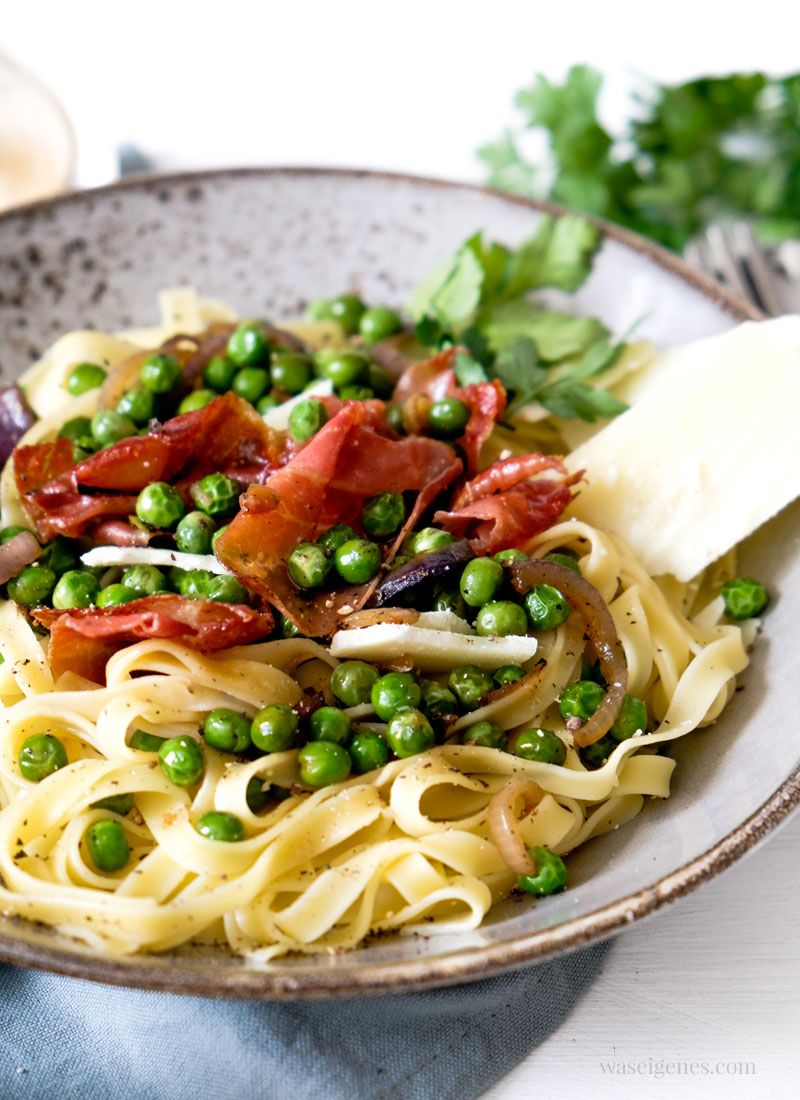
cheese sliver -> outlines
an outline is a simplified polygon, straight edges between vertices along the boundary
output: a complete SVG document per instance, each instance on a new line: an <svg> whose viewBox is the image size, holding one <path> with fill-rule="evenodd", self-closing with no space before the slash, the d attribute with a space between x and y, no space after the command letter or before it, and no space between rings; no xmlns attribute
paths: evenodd
<svg viewBox="0 0 800 1100"><path fill-rule="evenodd" d="M214 555L192 554L166 548L98 546L81 555L81 560L84 565L91 567L129 566L147 564L162 567L175 567L186 570L203 570L218 574L229 574L230 572Z"/></svg>
<svg viewBox="0 0 800 1100"><path fill-rule="evenodd" d="M800 388L800 315L759 322L746 322L723 334L703 339L660 355L629 394L635 404L570 454L566 461L571 470L586 469L586 479L571 510L573 515L623 536L653 575L671 573L681 580L689 580L800 495L800 434L797 423Z"/></svg>
<svg viewBox="0 0 800 1100"><path fill-rule="evenodd" d="M466 633L406 624L377 624L372 626L339 631L332 637L330 653L340 659L358 659L368 661L389 662L403 656L412 657L416 666L427 671L441 671L468 664L495 669L505 664L523 664L536 654L537 640L529 636L482 637L472 632Z"/></svg>
<svg viewBox="0 0 800 1100"><path fill-rule="evenodd" d="M283 431L288 430L290 415L295 406L309 398L329 396L333 393L333 383L329 380L321 380L312 384L300 394L285 401L279 405L267 411L262 418L267 425L274 429Z"/></svg>

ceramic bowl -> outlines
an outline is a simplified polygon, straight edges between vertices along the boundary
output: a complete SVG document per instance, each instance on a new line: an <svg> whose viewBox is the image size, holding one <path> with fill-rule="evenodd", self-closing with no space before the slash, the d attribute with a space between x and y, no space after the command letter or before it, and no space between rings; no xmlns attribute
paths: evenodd
<svg viewBox="0 0 800 1100"><path fill-rule="evenodd" d="M242 315L295 316L308 300L353 287L367 299L401 306L418 278L478 228L512 246L532 233L545 207L473 187L356 171L259 169L140 180L34 205L0 217L0 361L5 379L15 378L59 333L85 325L112 330L153 322L158 289L191 282L204 295L227 299ZM464 935L386 938L346 955L279 959L261 970L219 952L108 960L42 929L11 920L0 924L0 958L99 981L177 992L244 998L317 997L385 992L462 981L535 961L614 933L704 883L741 856L781 822L800 799L798 748L792 737L797 671L793 637L800 614L800 510L789 509L748 542L743 554L744 572L764 577L776 598L740 691L716 725L676 743L677 767L669 800L653 800L630 825L590 843L570 857L571 889L538 902L508 902L492 912L480 930ZM639 320L638 333L665 347L728 329L755 313L677 259L643 240L607 225L592 277L570 303L577 312L598 314L620 335Z"/></svg>

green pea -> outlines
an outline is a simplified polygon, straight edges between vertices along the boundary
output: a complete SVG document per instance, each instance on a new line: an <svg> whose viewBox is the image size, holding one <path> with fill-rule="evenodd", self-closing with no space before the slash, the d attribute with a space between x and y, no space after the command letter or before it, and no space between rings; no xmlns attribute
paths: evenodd
<svg viewBox="0 0 800 1100"><path fill-rule="evenodd" d="M292 436L300 442L307 442L328 422L328 416L324 406L318 399L307 399L298 403L292 408L289 418L289 430Z"/></svg>
<svg viewBox="0 0 800 1100"><path fill-rule="evenodd" d="M229 359L239 367L265 363L269 361L270 351L270 345L261 323L257 321L250 321L241 324L229 338L226 349Z"/></svg>
<svg viewBox="0 0 800 1100"><path fill-rule="evenodd" d="M566 748L564 742L554 731L540 728L530 728L520 733L517 737L514 749L515 755L528 760L558 765L562 765L566 758Z"/></svg>
<svg viewBox="0 0 800 1100"><path fill-rule="evenodd" d="M264 788L262 779L258 776L253 776L248 782L245 795L248 808L252 813L257 814L265 807L269 800L269 790Z"/></svg>
<svg viewBox="0 0 800 1100"><path fill-rule="evenodd" d="M724 601L726 617L735 621L745 620L759 615L764 609L768 602L768 594L763 584L754 578L735 578L722 585L721 592Z"/></svg>
<svg viewBox="0 0 800 1100"><path fill-rule="evenodd" d="M82 362L71 369L66 381L66 387L71 395L78 396L92 389L100 387L108 376L104 368L94 363Z"/></svg>
<svg viewBox="0 0 800 1100"><path fill-rule="evenodd" d="M37 565L30 565L25 567L14 577L7 582L7 593L9 598L18 604L34 607L42 605L50 596L56 586L56 575L51 569Z"/></svg>
<svg viewBox="0 0 800 1100"><path fill-rule="evenodd" d="M349 775L351 768L351 759L345 747L331 741L309 741L298 753L299 776L304 784L317 788L344 781Z"/></svg>
<svg viewBox="0 0 800 1100"><path fill-rule="evenodd" d="M247 750L251 744L251 738L250 734L251 722L245 715L226 708L218 708L208 713L203 726L203 734L206 744L219 751L231 753L241 753Z"/></svg>
<svg viewBox="0 0 800 1100"><path fill-rule="evenodd" d="M146 564L142 564L128 567L122 575L121 583L135 592L139 598L167 591L168 587L166 579L160 569L155 566Z"/></svg>
<svg viewBox="0 0 800 1100"><path fill-rule="evenodd" d="M371 696L371 701L377 715L387 722L395 713L403 708L415 708L419 706L422 698L421 688L412 675L405 673L392 672L381 676L372 687Z"/></svg>
<svg viewBox="0 0 800 1100"><path fill-rule="evenodd" d="M621 708L609 731L610 736L617 742L628 739L637 733L647 731L647 709L643 700L634 696L626 695Z"/></svg>
<svg viewBox="0 0 800 1100"><path fill-rule="evenodd" d="M420 684L423 708L428 716L452 715L458 712L458 701L455 695L446 685L434 680L422 680Z"/></svg>
<svg viewBox="0 0 800 1100"><path fill-rule="evenodd" d="M374 543L361 539L355 539L345 543L336 550L334 560L337 573L347 582L353 584L363 584L368 582L376 576L381 567L381 553L379 547Z"/></svg>
<svg viewBox="0 0 800 1100"><path fill-rule="evenodd" d="M150 734L142 730L136 730L131 736L128 743L129 747L137 751L143 751L147 752L158 753L161 747L167 739L156 735Z"/></svg>
<svg viewBox="0 0 800 1100"><path fill-rule="evenodd" d="M309 720L309 726L313 741L330 741L341 745L347 741L351 733L351 721L347 714L335 707L329 706L323 706L314 711Z"/></svg>
<svg viewBox="0 0 800 1100"><path fill-rule="evenodd" d="M304 313L305 318L313 322L320 322L333 320L333 316L330 307L330 303L329 299L318 298L309 302Z"/></svg>
<svg viewBox="0 0 800 1100"><path fill-rule="evenodd" d="M241 820L234 814L222 811L208 811L199 818L195 826L196 831L201 835L212 840L228 843L234 843L243 841L246 835L244 826Z"/></svg>
<svg viewBox="0 0 800 1100"><path fill-rule="evenodd" d="M497 637L527 634L527 621L524 609L519 605L510 601L493 601L484 605L479 611L475 623L476 631L480 636Z"/></svg>
<svg viewBox="0 0 800 1100"><path fill-rule="evenodd" d="M251 738L254 745L265 753L282 752L296 747L299 724L297 716L291 708L284 704L272 704L261 709L251 722Z"/></svg>
<svg viewBox="0 0 800 1100"><path fill-rule="evenodd" d="M385 411L385 419L388 426L395 432L400 435L406 434L402 407L397 404L387 404Z"/></svg>
<svg viewBox="0 0 800 1100"><path fill-rule="evenodd" d="M338 393L340 397L343 401L349 400L362 401L373 399L375 396L374 391L369 387L352 384L339 388Z"/></svg>
<svg viewBox="0 0 800 1100"><path fill-rule="evenodd" d="M410 707L396 712L388 723L386 735L389 746L398 758L406 758L428 750L435 745L435 735L431 724L421 711Z"/></svg>
<svg viewBox="0 0 800 1100"><path fill-rule="evenodd" d="M324 368L324 377L329 379L337 390L349 385L362 383L368 375L368 361L364 357L353 352L341 352L335 357L328 359Z"/></svg>
<svg viewBox="0 0 800 1100"><path fill-rule="evenodd" d="M154 414L154 395L152 391L144 388L138 388L125 392L117 404L116 412L128 418L137 426L146 426Z"/></svg>
<svg viewBox="0 0 800 1100"><path fill-rule="evenodd" d="M294 395L301 393L312 379L313 375L311 363L307 357L293 352L277 352L272 356L271 367L272 384L286 393Z"/></svg>
<svg viewBox="0 0 800 1100"><path fill-rule="evenodd" d="M216 553L216 548L218 539L227 531L229 524L225 524L225 525L219 528L212 537L211 544L211 549L213 553Z"/></svg>
<svg viewBox="0 0 800 1100"><path fill-rule="evenodd" d="M139 593L132 588L120 583L114 583L99 591L94 601L97 607L109 607L118 606L132 602L140 598Z"/></svg>
<svg viewBox="0 0 800 1100"><path fill-rule="evenodd" d="M278 623L280 630L281 636L285 638L298 637L303 637L299 627L284 615L280 614L278 618Z"/></svg>
<svg viewBox="0 0 800 1100"><path fill-rule="evenodd" d="M190 599L197 599L202 600L206 599L209 586L214 576L212 572L205 570L177 570L173 579L174 586L181 595Z"/></svg>
<svg viewBox="0 0 800 1100"><path fill-rule="evenodd" d="M297 586L304 589L317 588L324 584L334 564L321 546L311 542L302 542L294 549L287 560L287 565L290 577Z"/></svg>
<svg viewBox="0 0 800 1100"><path fill-rule="evenodd" d="M388 762L390 753L387 745L383 738L376 731L361 731L353 735L347 747L352 761L353 770L358 774L363 774L382 767Z"/></svg>
<svg viewBox="0 0 800 1100"><path fill-rule="evenodd" d="M114 872L122 869L128 864L130 857L130 849L122 824L113 820L100 820L88 827L84 834L84 839L91 859L97 869L103 872Z"/></svg>
<svg viewBox="0 0 800 1100"><path fill-rule="evenodd" d="M208 361L204 370L203 379L206 386L217 393L223 393L229 391L238 369L237 365L227 358L219 356L215 356Z"/></svg>
<svg viewBox="0 0 800 1100"><path fill-rule="evenodd" d="M271 394L266 394L257 401L256 410L260 416L264 416L271 410L280 406L282 402L276 397Z"/></svg>
<svg viewBox="0 0 800 1100"><path fill-rule="evenodd" d="M521 550L514 548L510 548L500 551L493 556L493 560L503 565L507 565L518 564L528 560L528 555Z"/></svg>
<svg viewBox="0 0 800 1100"><path fill-rule="evenodd" d="M570 613L570 605L559 590L548 584L540 584L532 587L525 595L523 599L524 608L532 629L539 631L544 631L553 629L565 622Z"/></svg>
<svg viewBox="0 0 800 1100"><path fill-rule="evenodd" d="M470 609L458 590L454 589L441 589L435 595L432 602L432 611L449 611L466 620L470 618L471 613Z"/></svg>
<svg viewBox="0 0 800 1100"><path fill-rule="evenodd" d="M494 684L490 674L478 666L466 665L452 670L449 677L448 685L464 707L470 710L476 708L482 698L494 689Z"/></svg>
<svg viewBox="0 0 800 1100"><path fill-rule="evenodd" d="M513 665L504 665L496 670L493 677L494 682L498 687L502 687L519 682L525 676L525 671L522 667Z"/></svg>
<svg viewBox="0 0 800 1100"><path fill-rule="evenodd" d="M95 602L100 590L99 582L92 574L76 570L70 570L62 575L54 588L52 598L53 606L60 610L79 607L89 607Z"/></svg>
<svg viewBox="0 0 800 1100"><path fill-rule="evenodd" d="M4 528L0 532L0 545L1 545L9 541L17 535L21 533L33 533L28 527L17 525L11 525Z"/></svg>
<svg viewBox="0 0 800 1100"><path fill-rule="evenodd" d="M312 358L312 365L315 376L319 379L328 379L327 365L344 354L352 353L352 349L348 347L343 348L327 346L319 349L314 352Z"/></svg>
<svg viewBox="0 0 800 1100"><path fill-rule="evenodd" d="M508 736L503 729L490 721L481 721L467 728L464 732L463 740L465 744L471 744L481 747L487 747L503 751L507 749Z"/></svg>
<svg viewBox="0 0 800 1100"><path fill-rule="evenodd" d="M568 879L567 869L559 856L544 847L529 848L529 854L536 866L536 871L531 875L518 875L518 882L522 889L536 896L546 896L558 892L566 886Z"/></svg>
<svg viewBox="0 0 800 1100"><path fill-rule="evenodd" d="M23 742L18 755L18 767L23 777L32 782L39 782L67 765L69 761L63 743L56 737L51 734L36 734L29 737Z"/></svg>
<svg viewBox="0 0 800 1100"><path fill-rule="evenodd" d="M436 438L449 439L462 435L470 418L471 412L468 406L457 398L451 397L434 402L429 411L429 424L431 432Z"/></svg>
<svg viewBox="0 0 800 1100"><path fill-rule="evenodd" d="M379 678L378 670L374 666L361 661L354 660L341 662L333 671L330 684L332 692L341 703L346 707L358 706L371 701L372 688Z"/></svg>
<svg viewBox="0 0 800 1100"><path fill-rule="evenodd" d="M191 787L199 782L205 772L205 761L203 751L199 743L189 736L183 735L165 740L158 751L160 765L164 773L171 782L180 787Z"/></svg>
<svg viewBox="0 0 800 1100"><path fill-rule="evenodd" d="M328 555L333 556L338 549L347 542L358 538L357 533L349 526L345 524L337 524L321 535L317 540L317 544L323 548Z"/></svg>
<svg viewBox="0 0 800 1100"><path fill-rule="evenodd" d="M183 552L198 554L210 554L212 547L212 539L216 531L216 522L203 511L193 511L186 514L179 522L175 531L175 542L178 549Z"/></svg>
<svg viewBox="0 0 800 1100"><path fill-rule="evenodd" d="M205 599L214 602L233 604L248 604L250 595L248 590L235 576L213 574L205 589Z"/></svg>
<svg viewBox="0 0 800 1100"><path fill-rule="evenodd" d="M112 795L92 803L91 808L105 809L124 817L129 814L134 804L134 797L133 793L124 793L126 794Z"/></svg>
<svg viewBox="0 0 800 1100"><path fill-rule="evenodd" d="M375 396L383 400L388 399L392 394L396 384L396 379L392 377L389 373L374 362L370 362L368 367L367 380L369 388L372 390Z"/></svg>
<svg viewBox="0 0 800 1100"><path fill-rule="evenodd" d="M448 532L432 527L426 527L415 533L411 541L410 549L413 554L423 553L444 547L455 541L453 536Z"/></svg>
<svg viewBox="0 0 800 1100"><path fill-rule="evenodd" d="M396 312L387 306L377 306L365 310L362 314L359 321L359 331L367 344L371 344L384 339L402 329L402 321Z"/></svg>
<svg viewBox="0 0 800 1100"><path fill-rule="evenodd" d="M180 415L202 409L211 403L217 396L216 392L210 389L200 388L187 395L180 403L177 411Z"/></svg>
<svg viewBox="0 0 800 1100"><path fill-rule="evenodd" d="M329 300L328 309L330 318L338 322L344 330L347 335L354 335L358 330L359 324L366 307L359 297L351 293L345 293Z"/></svg>
<svg viewBox="0 0 800 1100"><path fill-rule="evenodd" d="M564 720L573 717L588 720L595 712L605 696L605 691L600 685L592 681L578 681L565 688L559 701L559 709Z"/></svg>
<svg viewBox="0 0 800 1100"><path fill-rule="evenodd" d="M269 371L259 367L244 367L237 372L231 387L232 392L252 404L256 403L271 386Z"/></svg>
<svg viewBox="0 0 800 1100"><path fill-rule="evenodd" d="M179 361L173 355L157 353L146 358L140 370L140 381L145 388L158 395L170 394L176 390L182 381L182 371Z"/></svg>
<svg viewBox="0 0 800 1100"><path fill-rule="evenodd" d="M606 735L594 743L579 750L579 755L583 763L592 768L599 768L605 763L618 744L610 734Z"/></svg>
<svg viewBox="0 0 800 1100"><path fill-rule="evenodd" d="M403 524L406 512L402 494L391 492L385 492L373 497L364 504L361 514L361 521L366 532L376 538L384 538L395 534Z"/></svg>
<svg viewBox="0 0 800 1100"><path fill-rule="evenodd" d="M554 562L572 570L580 575L581 571L578 562L578 557L573 551L558 551L550 553L545 556L544 560Z"/></svg>
<svg viewBox="0 0 800 1100"><path fill-rule="evenodd" d="M460 583L460 591L463 598L470 607L481 607L494 599L503 582L504 576L503 566L488 558L477 558L467 564L462 573Z"/></svg>
<svg viewBox="0 0 800 1100"><path fill-rule="evenodd" d="M201 511L212 516L222 516L237 510L241 488L237 482L221 473L217 472L208 475L193 484L190 490L190 494L197 508Z"/></svg>
<svg viewBox="0 0 800 1100"><path fill-rule="evenodd" d="M95 449L96 443L92 435L90 418L83 416L79 416L70 419L63 424L58 433L58 437L69 439L83 450L90 452Z"/></svg>
<svg viewBox="0 0 800 1100"><path fill-rule="evenodd" d="M153 528L168 529L175 526L185 513L185 504L178 490L166 482L157 481L148 485L139 493L135 508L137 517L144 523Z"/></svg>
<svg viewBox="0 0 800 1100"><path fill-rule="evenodd" d="M78 566L78 559L74 541L60 535L44 545L38 563L52 570L58 576Z"/></svg>
<svg viewBox="0 0 800 1100"><path fill-rule="evenodd" d="M91 433L99 448L104 448L136 434L136 426L130 418L112 410L103 409L97 412L91 420Z"/></svg>

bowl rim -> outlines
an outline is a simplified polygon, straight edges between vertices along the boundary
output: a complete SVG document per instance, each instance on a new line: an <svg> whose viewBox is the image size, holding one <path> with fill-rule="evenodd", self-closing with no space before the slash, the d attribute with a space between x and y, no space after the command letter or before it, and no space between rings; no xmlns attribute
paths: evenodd
<svg viewBox="0 0 800 1100"><path fill-rule="evenodd" d="M755 847L800 805L800 769L798 765L760 807L706 851L642 889L559 925L519 936L513 941L452 951L444 955L384 964L370 964L357 971L325 969L281 972L234 966L224 969L213 963L199 963L185 969L163 965L164 956L95 957L85 951L0 934L0 960L21 966L113 985L186 995L245 1000L312 999L398 993L474 980L534 963L611 936L708 882ZM469 192L556 216L571 212L559 204L508 194L491 188L410 174L363 169L281 166L218 169L135 176L100 187L19 205L0 214L0 225L18 218L35 216L41 211L129 191L146 193L163 186L251 177L295 177L381 180L438 189ZM712 278L695 270L679 257L644 237L598 218L591 218L605 236L645 257L689 285L738 321L764 319L756 308L732 294Z"/></svg>

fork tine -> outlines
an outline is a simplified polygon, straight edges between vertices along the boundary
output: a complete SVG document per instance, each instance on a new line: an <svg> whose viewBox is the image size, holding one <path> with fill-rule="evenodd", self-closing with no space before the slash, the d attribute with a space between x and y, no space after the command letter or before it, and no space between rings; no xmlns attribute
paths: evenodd
<svg viewBox="0 0 800 1100"><path fill-rule="evenodd" d="M706 231L698 241L702 265L707 270L711 272L732 291L747 300L753 300L753 290L744 277L736 253L728 236L720 224L714 223L707 227Z"/></svg>
<svg viewBox="0 0 800 1100"><path fill-rule="evenodd" d="M771 270L759 244L756 240L749 225L743 221L737 221L730 226L729 236L733 247L746 276L752 283L758 302L767 314L776 316L784 312L784 305L776 285L776 276Z"/></svg>

